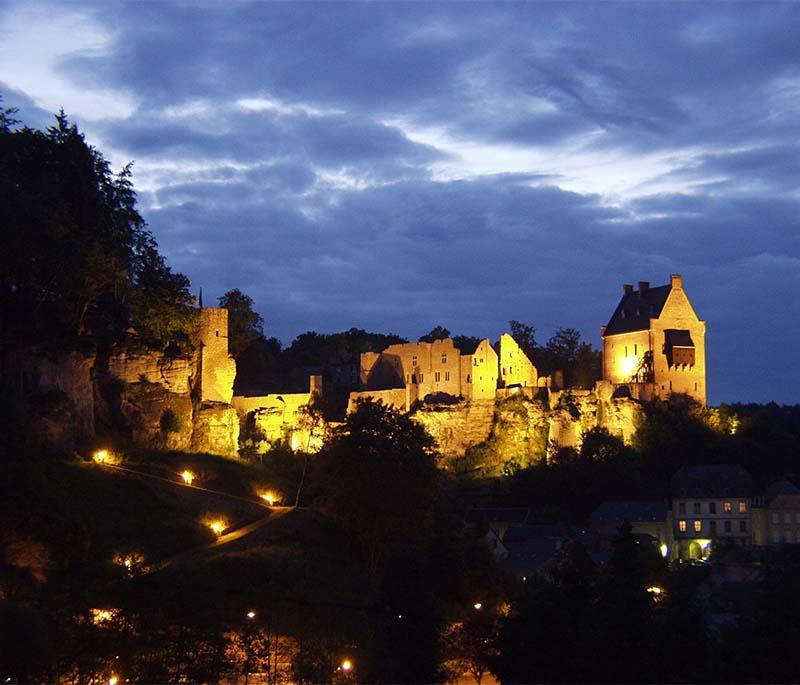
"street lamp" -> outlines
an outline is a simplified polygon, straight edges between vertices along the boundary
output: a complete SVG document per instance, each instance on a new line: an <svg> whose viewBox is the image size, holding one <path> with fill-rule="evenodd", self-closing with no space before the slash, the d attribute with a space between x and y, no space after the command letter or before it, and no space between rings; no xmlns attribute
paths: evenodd
<svg viewBox="0 0 800 685"><path fill-rule="evenodd" d="M254 611L250 610L251 611L248 611L246 615L248 619L252 619L251 620L255 618L256 614Z"/></svg>
<svg viewBox="0 0 800 685"><path fill-rule="evenodd" d="M195 479L195 475L192 471L188 470L184 470L180 475L184 482L188 485L192 485L193 480Z"/></svg>
<svg viewBox="0 0 800 685"><path fill-rule="evenodd" d="M352 662L348 659L344 659L342 662L341 667L343 671L348 672L352 669Z"/></svg>

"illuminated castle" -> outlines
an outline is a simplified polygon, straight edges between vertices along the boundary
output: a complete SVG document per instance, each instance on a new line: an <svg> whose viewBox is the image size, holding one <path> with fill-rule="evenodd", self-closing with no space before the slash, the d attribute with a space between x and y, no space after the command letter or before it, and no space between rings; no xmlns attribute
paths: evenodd
<svg viewBox="0 0 800 685"><path fill-rule="evenodd" d="M640 282L637 291L630 285L623 285L623 296L607 325L601 328L603 343L603 379L617 385L628 386L633 396L643 400L668 397L671 393L684 393L706 405L705 321L698 318L683 288L681 275L672 274L670 284L651 288L648 282Z"/></svg>

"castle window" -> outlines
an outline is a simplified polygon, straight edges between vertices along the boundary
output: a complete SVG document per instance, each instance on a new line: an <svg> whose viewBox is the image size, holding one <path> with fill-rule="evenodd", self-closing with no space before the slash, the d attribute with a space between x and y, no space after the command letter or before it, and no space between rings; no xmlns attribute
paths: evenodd
<svg viewBox="0 0 800 685"><path fill-rule="evenodd" d="M686 525L686 521L684 520L680 520L679 523L679 531L682 532L686 532L687 527Z"/></svg>
<svg viewBox="0 0 800 685"><path fill-rule="evenodd" d="M440 372L436 370L435 375L435 381L438 382L441 380L440 376L441 376Z"/></svg>
<svg viewBox="0 0 800 685"><path fill-rule="evenodd" d="M447 371L445 373L445 381L449 381L450 379L450 373L451 372Z"/></svg>
<svg viewBox="0 0 800 685"><path fill-rule="evenodd" d="M417 366L417 356L415 355L413 356L412 357L412 366L415 367Z"/></svg>
<svg viewBox="0 0 800 685"><path fill-rule="evenodd" d="M467 374L466 379L466 381L468 384L471 383L471 375L469 374Z"/></svg>
<svg viewBox="0 0 800 685"><path fill-rule="evenodd" d="M412 374L411 377L411 382L414 384L418 383L417 382L417 378L416 374Z"/></svg>
<svg viewBox="0 0 800 685"><path fill-rule="evenodd" d="M423 381L423 373L420 372L419 375L419 382L422 383Z"/></svg>
<svg viewBox="0 0 800 685"><path fill-rule="evenodd" d="M445 353L443 353L441 357L441 360L442 364L446 364L447 362L447 358Z"/></svg>
<svg viewBox="0 0 800 685"><path fill-rule="evenodd" d="M702 528L702 522L699 520L695 520L694 523L694 531L698 533L701 532Z"/></svg>
<svg viewBox="0 0 800 685"><path fill-rule="evenodd" d="M219 337L219 330L216 330L215 333L216 337Z"/></svg>

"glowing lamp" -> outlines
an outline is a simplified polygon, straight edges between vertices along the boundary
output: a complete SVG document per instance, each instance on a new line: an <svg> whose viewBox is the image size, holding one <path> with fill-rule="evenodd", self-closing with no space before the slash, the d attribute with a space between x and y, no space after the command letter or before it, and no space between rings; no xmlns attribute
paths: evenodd
<svg viewBox="0 0 800 685"><path fill-rule="evenodd" d="M662 543L659 548L661 553L662 557L666 558L668 554L668 546L664 543Z"/></svg>
<svg viewBox="0 0 800 685"><path fill-rule="evenodd" d="M217 520L213 520L207 523L208 527L217 535L221 535L227 527L227 522L218 518Z"/></svg>
<svg viewBox="0 0 800 685"><path fill-rule="evenodd" d="M184 482L188 485L192 485L193 480L195 479L195 475L192 471L188 470L184 470L180 475Z"/></svg>
<svg viewBox="0 0 800 685"><path fill-rule="evenodd" d="M117 685L119 681L118 677L116 675L112 675L109 679L108 681L108 685Z"/></svg>
<svg viewBox="0 0 800 685"><path fill-rule="evenodd" d="M482 607L482 603L480 602L476 602L473 606L475 610L480 610Z"/></svg>
<svg viewBox="0 0 800 685"><path fill-rule="evenodd" d="M95 463L102 464L107 462L109 457L108 450L102 449L94 452L93 456L93 460Z"/></svg>
<svg viewBox="0 0 800 685"><path fill-rule="evenodd" d="M256 615L254 611L250 610L251 611L248 611L246 615L248 619L254 619Z"/></svg>
<svg viewBox="0 0 800 685"><path fill-rule="evenodd" d="M348 659L344 659L342 662L341 667L343 671L347 672L351 670L352 668L352 662Z"/></svg>
<svg viewBox="0 0 800 685"><path fill-rule="evenodd" d="M656 596L661 595L664 591L661 587L657 586L651 586L646 588L647 592Z"/></svg>
<svg viewBox="0 0 800 685"><path fill-rule="evenodd" d="M264 499L268 506L272 506L275 502L277 498L275 493L271 491L266 491L260 495L262 499Z"/></svg>

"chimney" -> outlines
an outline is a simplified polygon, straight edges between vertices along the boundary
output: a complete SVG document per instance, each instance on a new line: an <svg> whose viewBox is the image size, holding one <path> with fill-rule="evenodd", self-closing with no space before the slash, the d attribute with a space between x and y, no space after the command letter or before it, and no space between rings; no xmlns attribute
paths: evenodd
<svg viewBox="0 0 800 685"><path fill-rule="evenodd" d="M682 289L682 276L679 274L671 274L671 288L678 290Z"/></svg>
<svg viewBox="0 0 800 685"><path fill-rule="evenodd" d="M633 286L630 284L624 284L623 287L623 295L630 295L633 291Z"/></svg>
<svg viewBox="0 0 800 685"><path fill-rule="evenodd" d="M650 283L646 281L640 281L638 284L639 288L639 292L643 294L644 293L648 291L650 286Z"/></svg>

